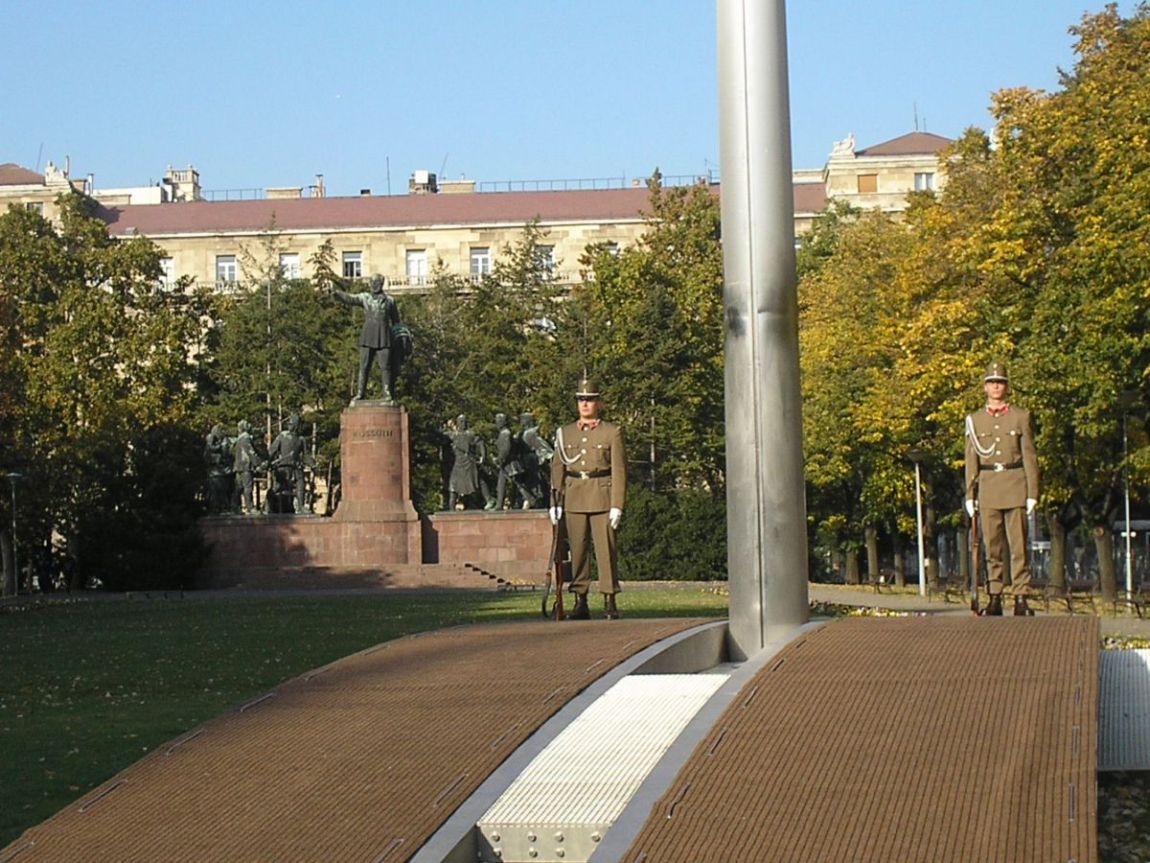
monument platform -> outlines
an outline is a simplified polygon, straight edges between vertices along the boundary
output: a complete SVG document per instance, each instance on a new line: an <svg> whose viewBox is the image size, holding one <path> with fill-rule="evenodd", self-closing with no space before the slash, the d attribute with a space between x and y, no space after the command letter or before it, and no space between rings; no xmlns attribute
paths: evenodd
<svg viewBox="0 0 1150 863"><path fill-rule="evenodd" d="M630 802L597 827L592 862L849 861L920 863L1097 861L1096 785L1099 654L1096 618L851 618L808 624L790 640L723 672L730 676L691 718L674 717L684 730L645 776L628 776ZM493 805L568 728L632 673L664 675L666 680L710 670L699 642L713 646L722 622L628 620L575 623L529 622L456 628L389 642L311 672L168 743L0 851L0 861L322 861L442 862L519 859L500 846L512 816ZM546 820L523 828L524 861L587 859L568 838L592 813L545 807L541 795L569 798L572 777L600 783L623 771L608 727L597 727L553 766L551 784L532 795L533 814ZM483 833L475 826L491 811L503 819Z"/></svg>
<svg viewBox="0 0 1150 863"><path fill-rule="evenodd" d="M311 584L328 572L333 588L350 581L370 586L430 586L475 589L480 583L490 587L540 585L546 581L552 528L545 510L491 512L479 510L437 513L421 519L412 504L408 413L400 406L360 400L341 413L341 498L331 518L305 514L207 517L200 523L212 552L200 575L207 586L273 586L274 573L282 573L285 584L303 578Z"/></svg>

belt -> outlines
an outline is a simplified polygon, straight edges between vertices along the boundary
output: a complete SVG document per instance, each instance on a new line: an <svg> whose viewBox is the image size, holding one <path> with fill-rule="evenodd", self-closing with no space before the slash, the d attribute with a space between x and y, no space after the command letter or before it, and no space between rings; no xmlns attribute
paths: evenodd
<svg viewBox="0 0 1150 863"><path fill-rule="evenodd" d="M1014 462L1006 464L1000 463L996 463L985 465L980 465L980 471L991 471L1000 472L1006 470L1018 469L1024 467L1023 461Z"/></svg>
<svg viewBox="0 0 1150 863"><path fill-rule="evenodd" d="M565 470L565 476L571 478L586 479L604 477L611 475L611 469L599 469L590 471L577 471Z"/></svg>

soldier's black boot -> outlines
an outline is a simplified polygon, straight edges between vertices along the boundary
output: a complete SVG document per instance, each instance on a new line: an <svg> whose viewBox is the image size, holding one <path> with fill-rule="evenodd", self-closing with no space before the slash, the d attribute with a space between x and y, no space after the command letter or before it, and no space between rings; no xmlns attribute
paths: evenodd
<svg viewBox="0 0 1150 863"><path fill-rule="evenodd" d="M609 620L619 619L620 615L616 605L616 597L614 593L604 594L605 600L605 618Z"/></svg>
<svg viewBox="0 0 1150 863"><path fill-rule="evenodd" d="M1034 612L1029 608L1027 600L1025 596L1016 596L1014 600L1013 615L1016 616L1033 616Z"/></svg>
<svg viewBox="0 0 1150 863"><path fill-rule="evenodd" d="M587 593L576 594L576 606L568 617L569 620L590 620L590 614L587 597Z"/></svg>
<svg viewBox="0 0 1150 863"><path fill-rule="evenodd" d="M992 594L989 599L985 614L987 616L1002 616L1003 614L1002 599L1000 594Z"/></svg>

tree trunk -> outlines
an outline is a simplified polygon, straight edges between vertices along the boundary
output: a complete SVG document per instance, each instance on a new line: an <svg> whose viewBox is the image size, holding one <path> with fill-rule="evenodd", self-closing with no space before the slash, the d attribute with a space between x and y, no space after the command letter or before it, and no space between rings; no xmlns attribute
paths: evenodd
<svg viewBox="0 0 1150 863"><path fill-rule="evenodd" d="M845 551L846 573L845 580L847 584L856 585L860 584L860 562L858 548L853 548Z"/></svg>
<svg viewBox="0 0 1150 863"><path fill-rule="evenodd" d="M15 594L15 576L13 562L11 536L6 532L0 531L0 559L2 559L3 581L2 595L10 596Z"/></svg>
<svg viewBox="0 0 1150 863"><path fill-rule="evenodd" d="M1052 590L1059 592L1064 592L1066 586L1067 540L1066 527L1056 515L1049 515L1046 519L1050 537L1050 552L1047 564L1048 569L1047 578Z"/></svg>
<svg viewBox="0 0 1150 863"><path fill-rule="evenodd" d="M1094 525L1092 532L1098 559L1100 587L1103 601L1108 602L1116 602L1118 593L1117 588L1116 569L1114 559L1114 551L1113 534L1109 524Z"/></svg>
<svg viewBox="0 0 1150 863"><path fill-rule="evenodd" d="M864 531L865 537L868 577L871 584L879 583L880 577L879 552L878 545L878 532L876 527L872 526L867 526Z"/></svg>
<svg viewBox="0 0 1150 863"><path fill-rule="evenodd" d="M902 535L896 531L892 531L894 573L895 585L898 587L905 587L906 583L906 560L905 545Z"/></svg>

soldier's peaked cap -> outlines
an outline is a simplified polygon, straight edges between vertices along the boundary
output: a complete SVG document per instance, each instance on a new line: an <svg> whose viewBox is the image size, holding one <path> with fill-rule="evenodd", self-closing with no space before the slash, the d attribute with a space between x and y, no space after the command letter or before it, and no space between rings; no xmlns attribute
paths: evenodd
<svg viewBox="0 0 1150 863"><path fill-rule="evenodd" d="M999 382L1008 383L1009 381L1006 366L999 362L993 362L988 365L984 379L984 382Z"/></svg>
<svg viewBox="0 0 1150 863"><path fill-rule="evenodd" d="M599 398L600 394L597 386L590 378L584 377L580 382L576 395L577 398Z"/></svg>

